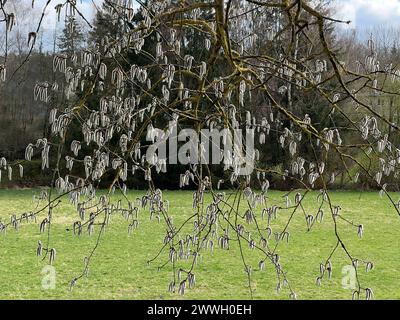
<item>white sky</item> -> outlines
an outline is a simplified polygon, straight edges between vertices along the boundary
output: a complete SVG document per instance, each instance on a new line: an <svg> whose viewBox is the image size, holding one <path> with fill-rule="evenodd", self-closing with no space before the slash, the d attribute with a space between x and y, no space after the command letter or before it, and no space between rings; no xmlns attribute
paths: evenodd
<svg viewBox="0 0 400 320"><path fill-rule="evenodd" d="M352 20L351 28L362 28L377 25L391 24L400 25L400 0L334 0L333 2L337 9L336 17L346 20ZM88 20L93 19L96 11L96 6L100 7L103 0L77 0L79 8ZM56 4L62 2L62 0L52 0L47 13L44 23L44 27L47 29L53 29L57 19L54 8ZM47 0L35 0L37 8L43 8Z"/></svg>
<svg viewBox="0 0 400 320"><path fill-rule="evenodd" d="M57 30L57 36L59 36L60 32L64 26L64 17L65 11L63 8L59 22L55 8L56 4L65 3L65 0L51 0L51 1L46 10L44 18L40 29L43 36L42 40L43 42L43 47L45 51L53 49L53 39L55 30ZM28 34L28 32L35 30L38 25L41 15L46 4L47 0L35 0L34 11L29 17L24 16L22 17L17 13L17 23L22 29L23 34ZM92 22L96 13L96 6L101 9L102 0L77 0L77 6L79 10L85 17L88 21ZM18 3L24 7L30 8L32 0L18 0L23 3Z"/></svg>
<svg viewBox="0 0 400 320"><path fill-rule="evenodd" d="M96 10L96 6L101 7L102 0L77 0L77 6L83 15L90 21L94 18ZM53 0L47 9L45 18L43 22L43 27L46 29L54 29L54 27L57 22L57 16L56 12L54 8L57 4L65 2L60 0ZM47 1L48 0L35 0L35 5L38 10L42 11ZM63 20L61 14L61 21Z"/></svg>
<svg viewBox="0 0 400 320"><path fill-rule="evenodd" d="M333 0L336 13L334 17L345 20L350 20L353 22L348 26L344 28L356 28L361 30L376 26L385 26L392 25L400 27L400 0ZM44 33L44 47L51 47L52 39L56 25L59 30L63 27L63 17L58 24L56 12L54 8L57 4L65 2L63 0L52 0L47 10L45 18L42 25L42 29ZM96 12L96 6L100 8L103 0L77 0L78 7L85 17L92 22ZM36 26L40 18L40 14L48 0L35 0L35 9L38 12L30 17L24 17L21 22L27 27L29 25ZM30 6L32 0L21 0L24 5Z"/></svg>
<svg viewBox="0 0 400 320"><path fill-rule="evenodd" d="M337 13L336 17L346 20L352 20L351 28L362 28L380 25L393 25L400 26L400 0L335 0Z"/></svg>

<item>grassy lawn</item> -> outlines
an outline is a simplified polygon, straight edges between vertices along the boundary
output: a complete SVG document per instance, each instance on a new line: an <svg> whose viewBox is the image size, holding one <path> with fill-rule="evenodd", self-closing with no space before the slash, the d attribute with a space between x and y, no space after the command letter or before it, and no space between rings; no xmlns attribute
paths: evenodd
<svg viewBox="0 0 400 320"><path fill-rule="evenodd" d="M66 230L78 219L77 213L65 200L54 212L55 222L52 227L50 244L58 250L55 264L56 276L56 289L42 289L42 268L48 263L35 256L38 239L45 240L45 235L39 233L39 225L32 223L23 223L18 231L9 228L6 234L0 234L0 298L5 299L195 299L250 299L246 276L237 245L233 243L230 250L215 249L213 253L209 251L203 253L202 259L195 270L197 285L183 296L166 292L172 273L169 265L159 271L157 267L165 262L167 255L147 266L147 260L155 256L161 246L165 233L165 228L155 220L150 221L148 211L141 211L139 228L128 235L128 222L119 216L115 216L106 231L92 261L89 276L79 281L73 291L69 291L69 282L82 271L84 258L95 244L98 228L92 236L85 234L78 237ZM400 299L400 218L386 198L380 198L378 192L330 192L333 204L342 206L342 215L358 224L363 224L365 230L363 238L357 238L357 229L339 222L339 232L354 257L374 262L375 268L367 274L361 268L360 277L362 285L373 288L375 299ZM350 264L343 251L338 250L332 259L333 275L331 279L324 279L320 288L314 284L319 272L319 264L327 258L335 243L332 219L327 212L322 223L317 223L311 231L307 232L304 215L299 211L294 217L290 227L291 239L289 244L283 243L277 248L281 256L281 263L287 272L287 276L299 299L350 299L352 290L342 288L342 267ZM288 290L284 287L280 294L276 293L276 274L271 264L267 263L264 271L258 271L259 254L246 248L245 257L253 268L252 285L255 299L288 299ZM32 197L38 190L0 190L0 218L8 222L12 213L19 214L32 209ZM192 214L191 192L182 191L174 192L164 192L165 199L170 199L170 212L176 225ZM283 210L278 212L278 218L274 223L274 231L280 231L291 213ZM311 193L306 200L305 207L312 214L316 214L315 201L316 193ZM270 191L269 197L284 204L282 192ZM131 191L127 197L134 199L144 193ZM398 196L393 194L394 200L398 201Z"/></svg>

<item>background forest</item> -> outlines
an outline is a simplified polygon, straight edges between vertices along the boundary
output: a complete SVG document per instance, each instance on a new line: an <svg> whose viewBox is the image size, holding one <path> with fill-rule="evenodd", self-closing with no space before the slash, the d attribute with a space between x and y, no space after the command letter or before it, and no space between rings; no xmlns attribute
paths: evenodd
<svg viewBox="0 0 400 320"><path fill-rule="evenodd" d="M34 87L51 79L63 85L62 74L53 72L54 57L60 55L80 57L86 50L90 50L106 36L118 40L120 30L110 22L113 18L107 5L103 3L90 25L78 15L67 17L65 23L62 17L55 27L51 35L47 32L39 32L37 42L31 54L27 45L28 33L33 27L35 19L21 15L8 39L8 73L13 75L9 81L0 84L1 93L0 106L0 154L10 160L23 159L26 146L41 137L51 134L49 119L51 109L58 106L53 103L45 103L34 100ZM373 50L382 65L389 64L394 67L400 63L400 28L384 26L367 29L344 29L338 24L331 24L326 33L332 46L343 63L348 66L356 65ZM333 123L339 128L342 120L341 115L331 112L318 93L311 91L307 92L290 87L280 98L279 103L299 117L309 116L321 130ZM380 93L364 95L362 99L373 105L377 112L385 116L393 123L400 124L400 102L397 95L390 94ZM51 173L41 170L39 160L26 164L28 175L22 179L16 177L11 181L2 178L1 185L5 187L28 187L46 185L51 181ZM357 182L349 180L342 166L338 166L339 159L331 156L325 165L336 173L330 188L368 189L375 188L375 184L361 175ZM255 16L253 20L259 32L245 42L249 49L256 48L269 52L280 52L284 38L281 43L274 41L273 45L267 45L269 26L262 21L269 18ZM262 161L278 171L282 170L288 156L281 148L275 147L279 142L278 136L271 134L272 142L261 146L263 157ZM177 189L181 168L177 165L170 165L166 173L156 177L157 185L165 189ZM184 50L197 60L201 60L203 41L201 36L193 32L192 37L188 38ZM269 116L270 106L256 96L246 101L247 107L260 118ZM121 57L121 65L137 64L144 65L146 59L134 54ZM142 189L146 187L142 175L128 178L127 187L135 189ZM20 11L25 11L40 17L40 10L30 11L30 4L22 0L16 0L12 3ZM329 0L319 0L317 7L330 14L336 9ZM349 104L347 114L354 117L354 121L360 121L356 113L345 98L341 103L343 110ZM271 186L276 189L290 189L284 181L278 181L270 176ZM400 92L396 85L384 80L384 85L388 92ZM156 38L146 39L145 47L155 49ZM222 170L215 168L215 179L224 179ZM398 190L397 183L389 183L387 189ZM217 69L223 74L227 65L219 64ZM99 100L99 96L93 94L90 100L94 103ZM298 52L302 51L302 38L298 42ZM303 143L299 148L307 151L307 144ZM2 44L6 43L4 33L0 38ZM63 102L63 87L58 98ZM0 59L4 58L4 50L0 49ZM102 182L106 187L109 182L106 177ZM314 50L317 55L320 48L316 46ZM276 88L281 85L276 80ZM389 136L391 131L387 128Z"/></svg>

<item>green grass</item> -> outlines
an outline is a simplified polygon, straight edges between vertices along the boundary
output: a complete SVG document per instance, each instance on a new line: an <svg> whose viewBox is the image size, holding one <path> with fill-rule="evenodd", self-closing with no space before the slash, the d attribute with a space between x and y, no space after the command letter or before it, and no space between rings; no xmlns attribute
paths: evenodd
<svg viewBox="0 0 400 320"><path fill-rule="evenodd" d="M89 276L79 281L72 292L68 290L70 280L82 272L84 258L95 244L98 228L91 237L86 234L78 237L65 230L77 219L77 214L64 198L63 203L54 212L55 222L52 227L50 244L57 249L57 259L54 265L56 272L56 288L48 290L42 288L42 268L48 263L36 257L35 253L38 239L45 240L45 236L39 233L38 225L33 223L23 223L18 231L11 229L0 235L0 298L6 299L250 299L247 279L237 246L233 242L230 250L215 249L214 253L205 252L195 271L197 283L194 289L187 290L184 296L168 293L167 288L172 275L170 265L158 271L158 267L166 260L166 254L157 262L147 265L146 261L155 256L162 245L165 228L155 220L150 221L148 211L141 211L139 228L129 236L127 232L128 224L122 217L115 216L108 227L92 260ZM342 214L350 220L364 225L365 233L362 239L357 237L357 230L339 222L339 232L354 257L374 262L375 268L367 274L361 268L360 277L362 285L373 288L375 299L400 299L400 250L400 218L387 199L381 199L377 192L345 192L330 192L333 203L342 207ZM352 290L342 288L342 267L349 264L342 250L338 250L332 259L333 267L333 277L323 281L321 287L315 286L315 279L319 273L319 264L326 259L335 244L332 219L326 212L324 221L315 225L311 232L307 232L303 213L297 212L290 226L291 242L279 244L278 251L281 256L281 263L287 272L287 276L299 299L350 299ZM288 290L284 287L280 294L275 293L276 275L272 265L267 263L265 271L258 271L258 262L260 258L257 252L245 248L247 263L253 266L252 285L255 299L288 299ZM0 216L3 221L9 221L11 214L32 210L32 196L38 190L0 190ZM170 212L176 225L192 214L191 192L164 192L165 199L171 200ZM291 212L283 210L278 212L278 219L273 222L275 232L282 229ZM311 193L305 203L306 210L315 215L315 198L318 193ZM282 192L270 191L269 197L283 204ZM129 198L136 199L142 192L129 192ZM398 201L398 196L393 194L394 200Z"/></svg>

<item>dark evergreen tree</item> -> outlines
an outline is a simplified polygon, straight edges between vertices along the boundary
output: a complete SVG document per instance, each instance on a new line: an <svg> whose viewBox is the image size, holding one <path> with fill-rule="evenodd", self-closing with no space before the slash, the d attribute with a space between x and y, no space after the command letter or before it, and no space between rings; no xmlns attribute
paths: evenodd
<svg viewBox="0 0 400 320"><path fill-rule="evenodd" d="M67 54L68 56L72 56L76 52L82 49L84 41L84 34L82 28L80 24L75 16L69 16L66 23L65 27L62 32L62 34L59 38L58 46L61 53Z"/></svg>

